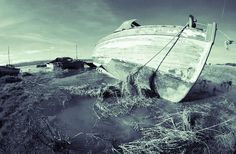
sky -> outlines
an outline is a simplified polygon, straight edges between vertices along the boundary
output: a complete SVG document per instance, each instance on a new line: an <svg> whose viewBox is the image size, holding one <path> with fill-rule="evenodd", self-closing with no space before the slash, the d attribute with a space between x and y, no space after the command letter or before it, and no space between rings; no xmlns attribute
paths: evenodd
<svg viewBox="0 0 236 154"><path fill-rule="evenodd" d="M218 29L227 34L231 39L236 40L236 0L0 0L0 64L7 64L7 50L9 45L10 53L12 63L27 61L50 59L63 56L68 56L75 57L75 45L78 44L78 54L79 58L90 58L97 41L103 37L111 33L121 25L125 20L132 19L137 19L141 25L158 24L162 24L185 25L188 19L188 15L192 14L202 23L211 23L214 21L218 23ZM224 45L225 38L218 31L216 41L209 58L208 63L217 63L236 62L236 43L230 47L229 51L225 50Z"/></svg>

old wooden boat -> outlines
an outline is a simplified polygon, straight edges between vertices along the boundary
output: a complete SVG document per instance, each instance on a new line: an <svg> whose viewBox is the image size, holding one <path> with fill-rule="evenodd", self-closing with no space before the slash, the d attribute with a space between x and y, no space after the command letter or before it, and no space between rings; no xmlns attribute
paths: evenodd
<svg viewBox="0 0 236 154"><path fill-rule="evenodd" d="M8 64L4 66L0 66L0 77L9 75L10 76L16 76L20 73L20 69L15 67L15 66L10 63L10 49L8 46Z"/></svg>
<svg viewBox="0 0 236 154"><path fill-rule="evenodd" d="M0 77L9 75L10 76L16 76L20 73L20 69L16 68L12 65L8 65L4 66L0 66Z"/></svg>
<svg viewBox="0 0 236 154"><path fill-rule="evenodd" d="M54 69L65 69L74 70L83 69L84 67L84 62L80 60L75 59L68 57L58 57L60 58L56 58L55 60L48 62L51 63L52 63L54 67Z"/></svg>
<svg viewBox="0 0 236 154"><path fill-rule="evenodd" d="M169 25L147 25L141 26L134 20L125 21L122 25L111 34L101 39L97 44L94 50L93 59L96 64L100 64L102 68L114 77L121 80L126 80L130 73L136 74L140 74L140 71L142 75L136 77L143 80L138 84L144 84L148 86L159 94L161 98L174 102L180 102L188 93L198 78L205 64L215 40L217 26L216 23L207 24L205 25L197 23L193 16L189 16L189 20L185 26Z"/></svg>

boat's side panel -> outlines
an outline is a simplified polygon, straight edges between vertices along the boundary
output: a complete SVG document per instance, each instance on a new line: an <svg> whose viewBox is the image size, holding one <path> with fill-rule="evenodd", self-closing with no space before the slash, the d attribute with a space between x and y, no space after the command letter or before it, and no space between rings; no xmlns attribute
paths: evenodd
<svg viewBox="0 0 236 154"><path fill-rule="evenodd" d="M105 65L112 59L118 59L122 61L143 65L150 59L168 43L171 39L171 37L150 35L146 36L142 36L136 35L138 36L132 36L115 39L106 42L96 47L94 56L100 64ZM207 46L207 43L184 38L181 38L179 41L169 54L162 64L159 70L165 73L172 74L186 81L193 82L195 77L194 76L194 70L201 59L201 55L204 51ZM154 69L157 68L161 61L164 57L171 45L170 45L154 58L151 62L146 65ZM116 69L116 67L113 68Z"/></svg>
<svg viewBox="0 0 236 154"><path fill-rule="evenodd" d="M15 68L11 68L4 66L0 66L0 77L3 76L10 75L11 76L15 76L19 74L20 70L20 69Z"/></svg>
<svg viewBox="0 0 236 154"><path fill-rule="evenodd" d="M153 29L154 34L148 33L146 36L143 31L150 31L150 29L136 29L128 30L125 32L121 32L114 37L108 36L98 43L94 52L94 58L98 63L102 64L105 68L109 72L121 80L125 80L127 76L132 70L137 68L124 67L120 68L118 64L114 63L114 59L117 59L124 63L128 62L138 66L142 66L163 48L171 40L173 41L149 63L147 65L148 68L152 68L154 70L160 65L156 79L155 84L158 92L162 98L175 102L182 100L191 88L197 79L204 65L212 45L212 41L206 41L206 35L204 32L187 30L182 34L180 39L164 61L161 64L161 61L165 56L177 37L173 38L178 32L179 27L173 29L168 31L168 35L164 35L163 30L158 27L158 29Z"/></svg>

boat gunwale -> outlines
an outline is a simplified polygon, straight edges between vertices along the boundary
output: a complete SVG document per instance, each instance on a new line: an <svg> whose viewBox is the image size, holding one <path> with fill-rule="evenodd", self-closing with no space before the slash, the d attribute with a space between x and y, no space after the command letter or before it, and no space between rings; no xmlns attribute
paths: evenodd
<svg viewBox="0 0 236 154"><path fill-rule="evenodd" d="M141 34L137 35L130 35L117 37L105 40L102 40L98 42L95 46L95 48L112 40L119 39L123 37L129 37L142 36L146 35L147 36L152 36L150 35L165 37L173 37L173 35L164 35L150 34ZM209 41L196 39L188 37L180 36L180 38L181 38L194 41L198 41L202 43L210 43ZM177 37L178 36L174 37L177 38Z"/></svg>
<svg viewBox="0 0 236 154"><path fill-rule="evenodd" d="M116 31L104 37L97 42L95 46L96 46L101 43L109 40L112 40L113 38L109 38L113 35L117 35L116 34L125 32L137 29L141 29L154 28L176 28L178 30L179 28L179 30L185 26L175 25L144 25L142 26L135 27L128 29L123 30L121 31L117 31L116 33ZM205 34L206 34L206 29L193 28L189 28L187 29L195 32L199 32ZM178 33L171 35L172 34L167 35L163 34L138 34L139 35L149 35L166 36L173 36L177 34ZM194 40L198 40L206 42L207 42L209 41L197 39L191 38ZM126 38L126 36L137 36L137 34L136 35L132 34L128 35L125 35ZM118 37L114 37L114 40L116 38L124 37L124 36L116 36ZM189 38L191 37L186 37L180 36L183 38Z"/></svg>

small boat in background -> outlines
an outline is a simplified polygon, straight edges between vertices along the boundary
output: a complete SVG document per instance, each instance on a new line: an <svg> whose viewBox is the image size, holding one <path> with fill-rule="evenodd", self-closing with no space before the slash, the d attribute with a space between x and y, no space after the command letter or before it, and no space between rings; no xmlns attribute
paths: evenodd
<svg viewBox="0 0 236 154"><path fill-rule="evenodd" d="M8 75L11 76L16 76L20 73L20 69L16 68L12 65L8 65L4 66L0 66L0 77Z"/></svg>
<svg viewBox="0 0 236 154"><path fill-rule="evenodd" d="M47 67L47 64L37 64L36 67L39 68L43 68Z"/></svg>
<svg viewBox="0 0 236 154"><path fill-rule="evenodd" d="M150 88L158 93L161 98L174 102L180 102L188 93L198 78L205 64L215 40L217 25L214 23L205 25L201 24L198 24L192 15L190 15L189 20L185 26L167 25L148 25L142 26L135 21L135 19L126 21L117 29L111 34L101 39L97 44L94 50L93 58L94 62L99 64L106 71L116 78L125 81L130 74L140 74L141 71L143 76L137 76L137 78L143 78L143 81L137 84L145 84Z"/></svg>
<svg viewBox="0 0 236 154"><path fill-rule="evenodd" d="M76 43L76 55L75 59L70 57L59 57L54 60L51 61L46 64L53 64L54 71L55 70L61 69L63 70L67 69L68 70L77 70L84 69L87 65L91 67L92 67L92 65L89 61L88 64L87 64L86 60L78 59L78 47Z"/></svg>
<svg viewBox="0 0 236 154"><path fill-rule="evenodd" d="M10 50L8 46L8 64L5 66L0 66L0 77L9 75L10 76L16 76L20 73L20 69L15 67L15 66L10 64Z"/></svg>
<svg viewBox="0 0 236 154"><path fill-rule="evenodd" d="M58 57L60 58L56 58L56 59L49 62L50 63L52 63L54 67L54 69L67 69L72 70L83 69L84 67L84 62L80 60L71 58L69 57Z"/></svg>

